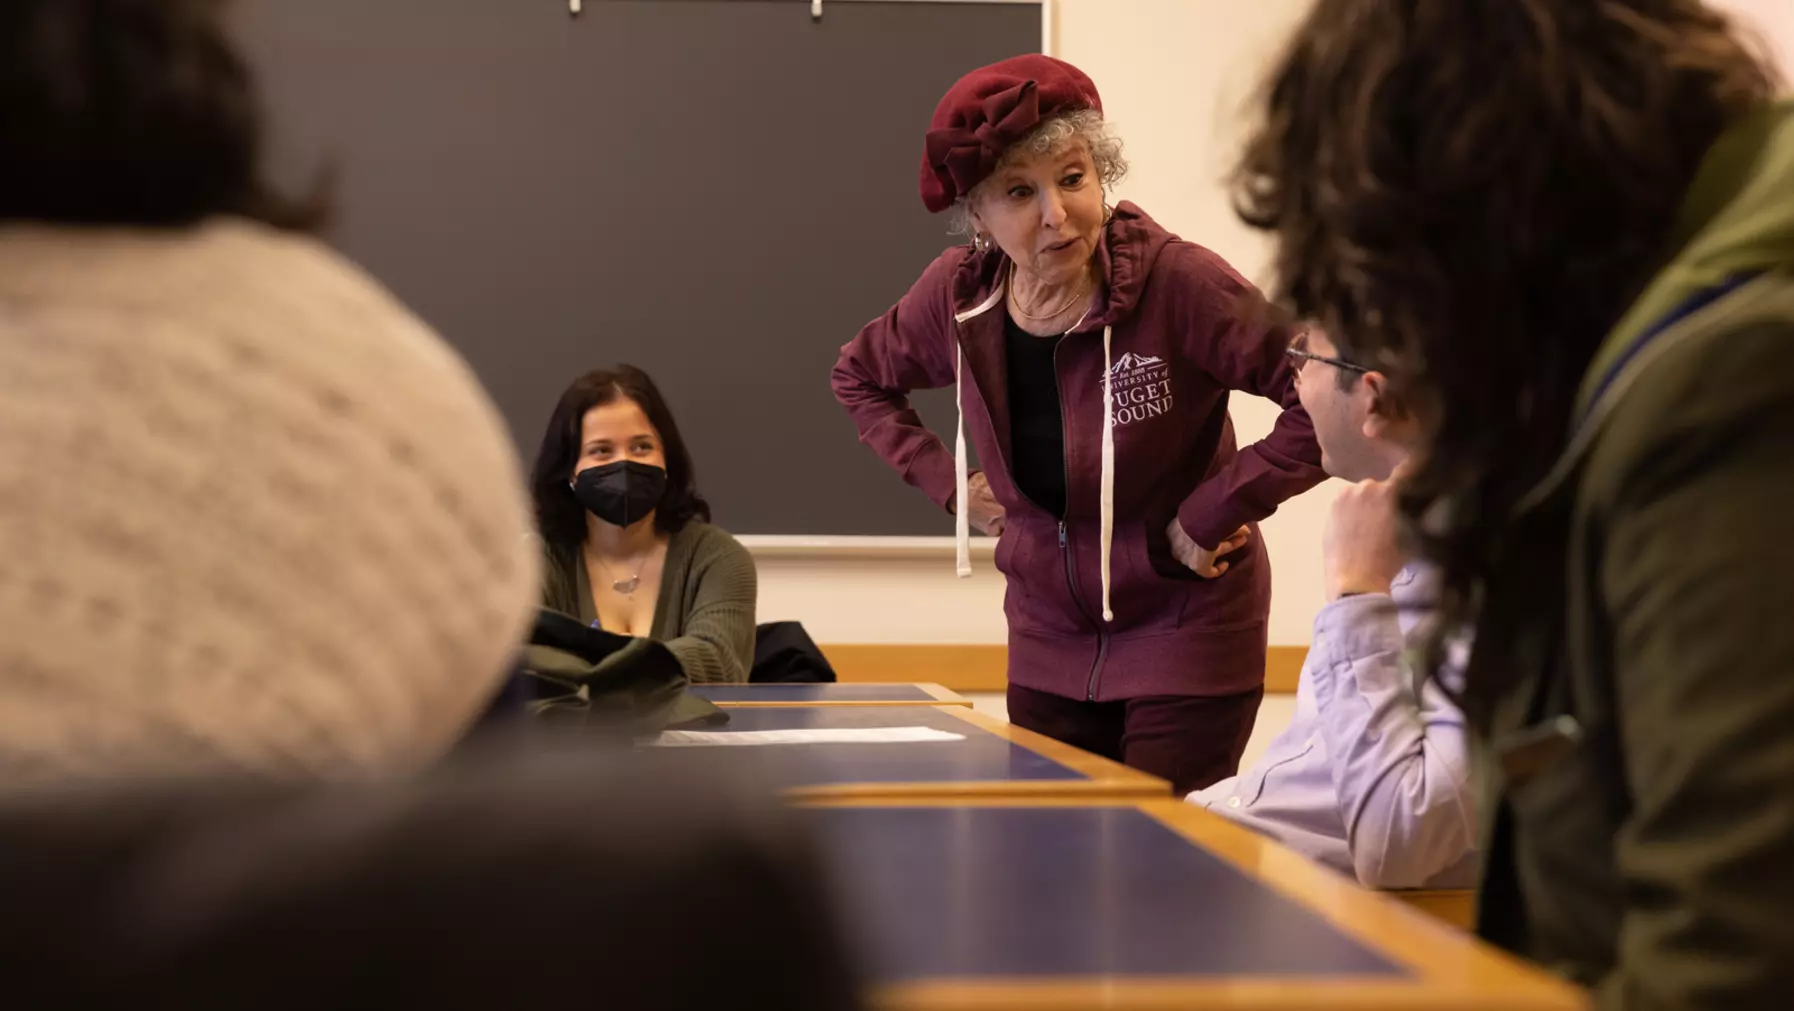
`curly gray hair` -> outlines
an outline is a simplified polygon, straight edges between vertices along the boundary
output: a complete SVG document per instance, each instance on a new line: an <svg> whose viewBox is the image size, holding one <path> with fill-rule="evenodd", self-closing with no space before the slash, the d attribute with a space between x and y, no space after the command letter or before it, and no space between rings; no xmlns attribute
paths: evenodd
<svg viewBox="0 0 1794 1011"><path fill-rule="evenodd" d="M1120 138L1101 113L1091 109L1080 109L1050 117L1006 151L997 168L998 172L1022 156L1040 157L1052 154L1077 141L1082 141L1090 152L1100 182L1106 194L1123 180L1129 169ZM988 184L988 180L959 197L950 211L949 228L951 234L970 237L974 231L971 219L971 206Z"/></svg>

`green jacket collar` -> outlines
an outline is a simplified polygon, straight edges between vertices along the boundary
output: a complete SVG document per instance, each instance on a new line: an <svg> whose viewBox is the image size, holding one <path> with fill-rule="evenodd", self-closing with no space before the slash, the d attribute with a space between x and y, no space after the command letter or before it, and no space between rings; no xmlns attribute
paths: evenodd
<svg viewBox="0 0 1794 1011"><path fill-rule="evenodd" d="M1745 276L1794 265L1794 100L1769 105L1723 134L1704 158L1679 213L1669 244L1676 251L1604 340L1583 377L1574 414L1578 424L1565 451L1546 478L1517 506L1520 513L1532 510L1562 484L1590 443L1604 411L1623 386L1611 382L1615 370L1625 365L1634 345L1662 320L1696 296Z"/></svg>
<svg viewBox="0 0 1794 1011"><path fill-rule="evenodd" d="M1784 101L1766 108L1721 136L1706 156L1679 215L1671 243L1679 252L1657 275L1603 343L1583 380L1577 414L1584 415L1600 382L1638 337L1690 298L1740 276L1794 263L1794 101Z"/></svg>

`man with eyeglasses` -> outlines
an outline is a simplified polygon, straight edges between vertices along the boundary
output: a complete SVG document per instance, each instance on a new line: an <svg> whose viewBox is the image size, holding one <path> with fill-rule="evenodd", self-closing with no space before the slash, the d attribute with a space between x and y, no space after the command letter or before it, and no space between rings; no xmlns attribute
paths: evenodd
<svg viewBox="0 0 1794 1011"><path fill-rule="evenodd" d="M1365 886L1381 888L1466 888L1473 882L1475 833L1464 722L1446 687L1423 678L1409 656L1428 634L1429 574L1413 561L1398 532L1396 477L1421 435L1418 421L1391 392L1385 375L1343 356L1325 334L1311 330L1289 348L1301 403L1312 419L1326 472L1355 483L1339 494L1322 539L1327 604L1315 618L1312 645L1300 677L1293 721L1252 768L1186 798L1357 878ZM1451 669L1461 669L1464 642L1453 644Z"/></svg>

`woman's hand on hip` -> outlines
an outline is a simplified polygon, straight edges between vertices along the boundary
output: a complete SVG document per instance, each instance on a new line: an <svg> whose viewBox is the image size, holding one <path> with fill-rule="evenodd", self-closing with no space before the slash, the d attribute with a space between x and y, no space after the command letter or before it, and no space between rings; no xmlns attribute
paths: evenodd
<svg viewBox="0 0 1794 1011"><path fill-rule="evenodd" d="M1244 525L1213 549L1206 549L1196 544L1183 529L1175 516L1168 527L1168 533L1171 551L1176 560L1204 578L1214 578L1226 573L1230 563L1219 558L1238 550L1249 543L1251 536L1249 527Z"/></svg>
<svg viewBox="0 0 1794 1011"><path fill-rule="evenodd" d="M985 474L980 472L970 475L968 491L969 502L968 521L972 527L989 536L1000 537L1006 527L1006 510L994 497Z"/></svg>

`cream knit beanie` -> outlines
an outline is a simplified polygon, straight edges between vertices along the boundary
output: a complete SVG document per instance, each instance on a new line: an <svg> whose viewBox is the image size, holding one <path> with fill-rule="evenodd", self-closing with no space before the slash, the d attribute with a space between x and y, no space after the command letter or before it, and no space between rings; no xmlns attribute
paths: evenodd
<svg viewBox="0 0 1794 1011"><path fill-rule="evenodd" d="M348 775L408 768L440 756L488 701L521 639L537 593L537 560L523 537L530 526L516 454L497 413L468 368L441 340L370 280L315 242L241 222L217 222L183 233L0 227L0 784L67 777L229 771L298 775Z"/></svg>

